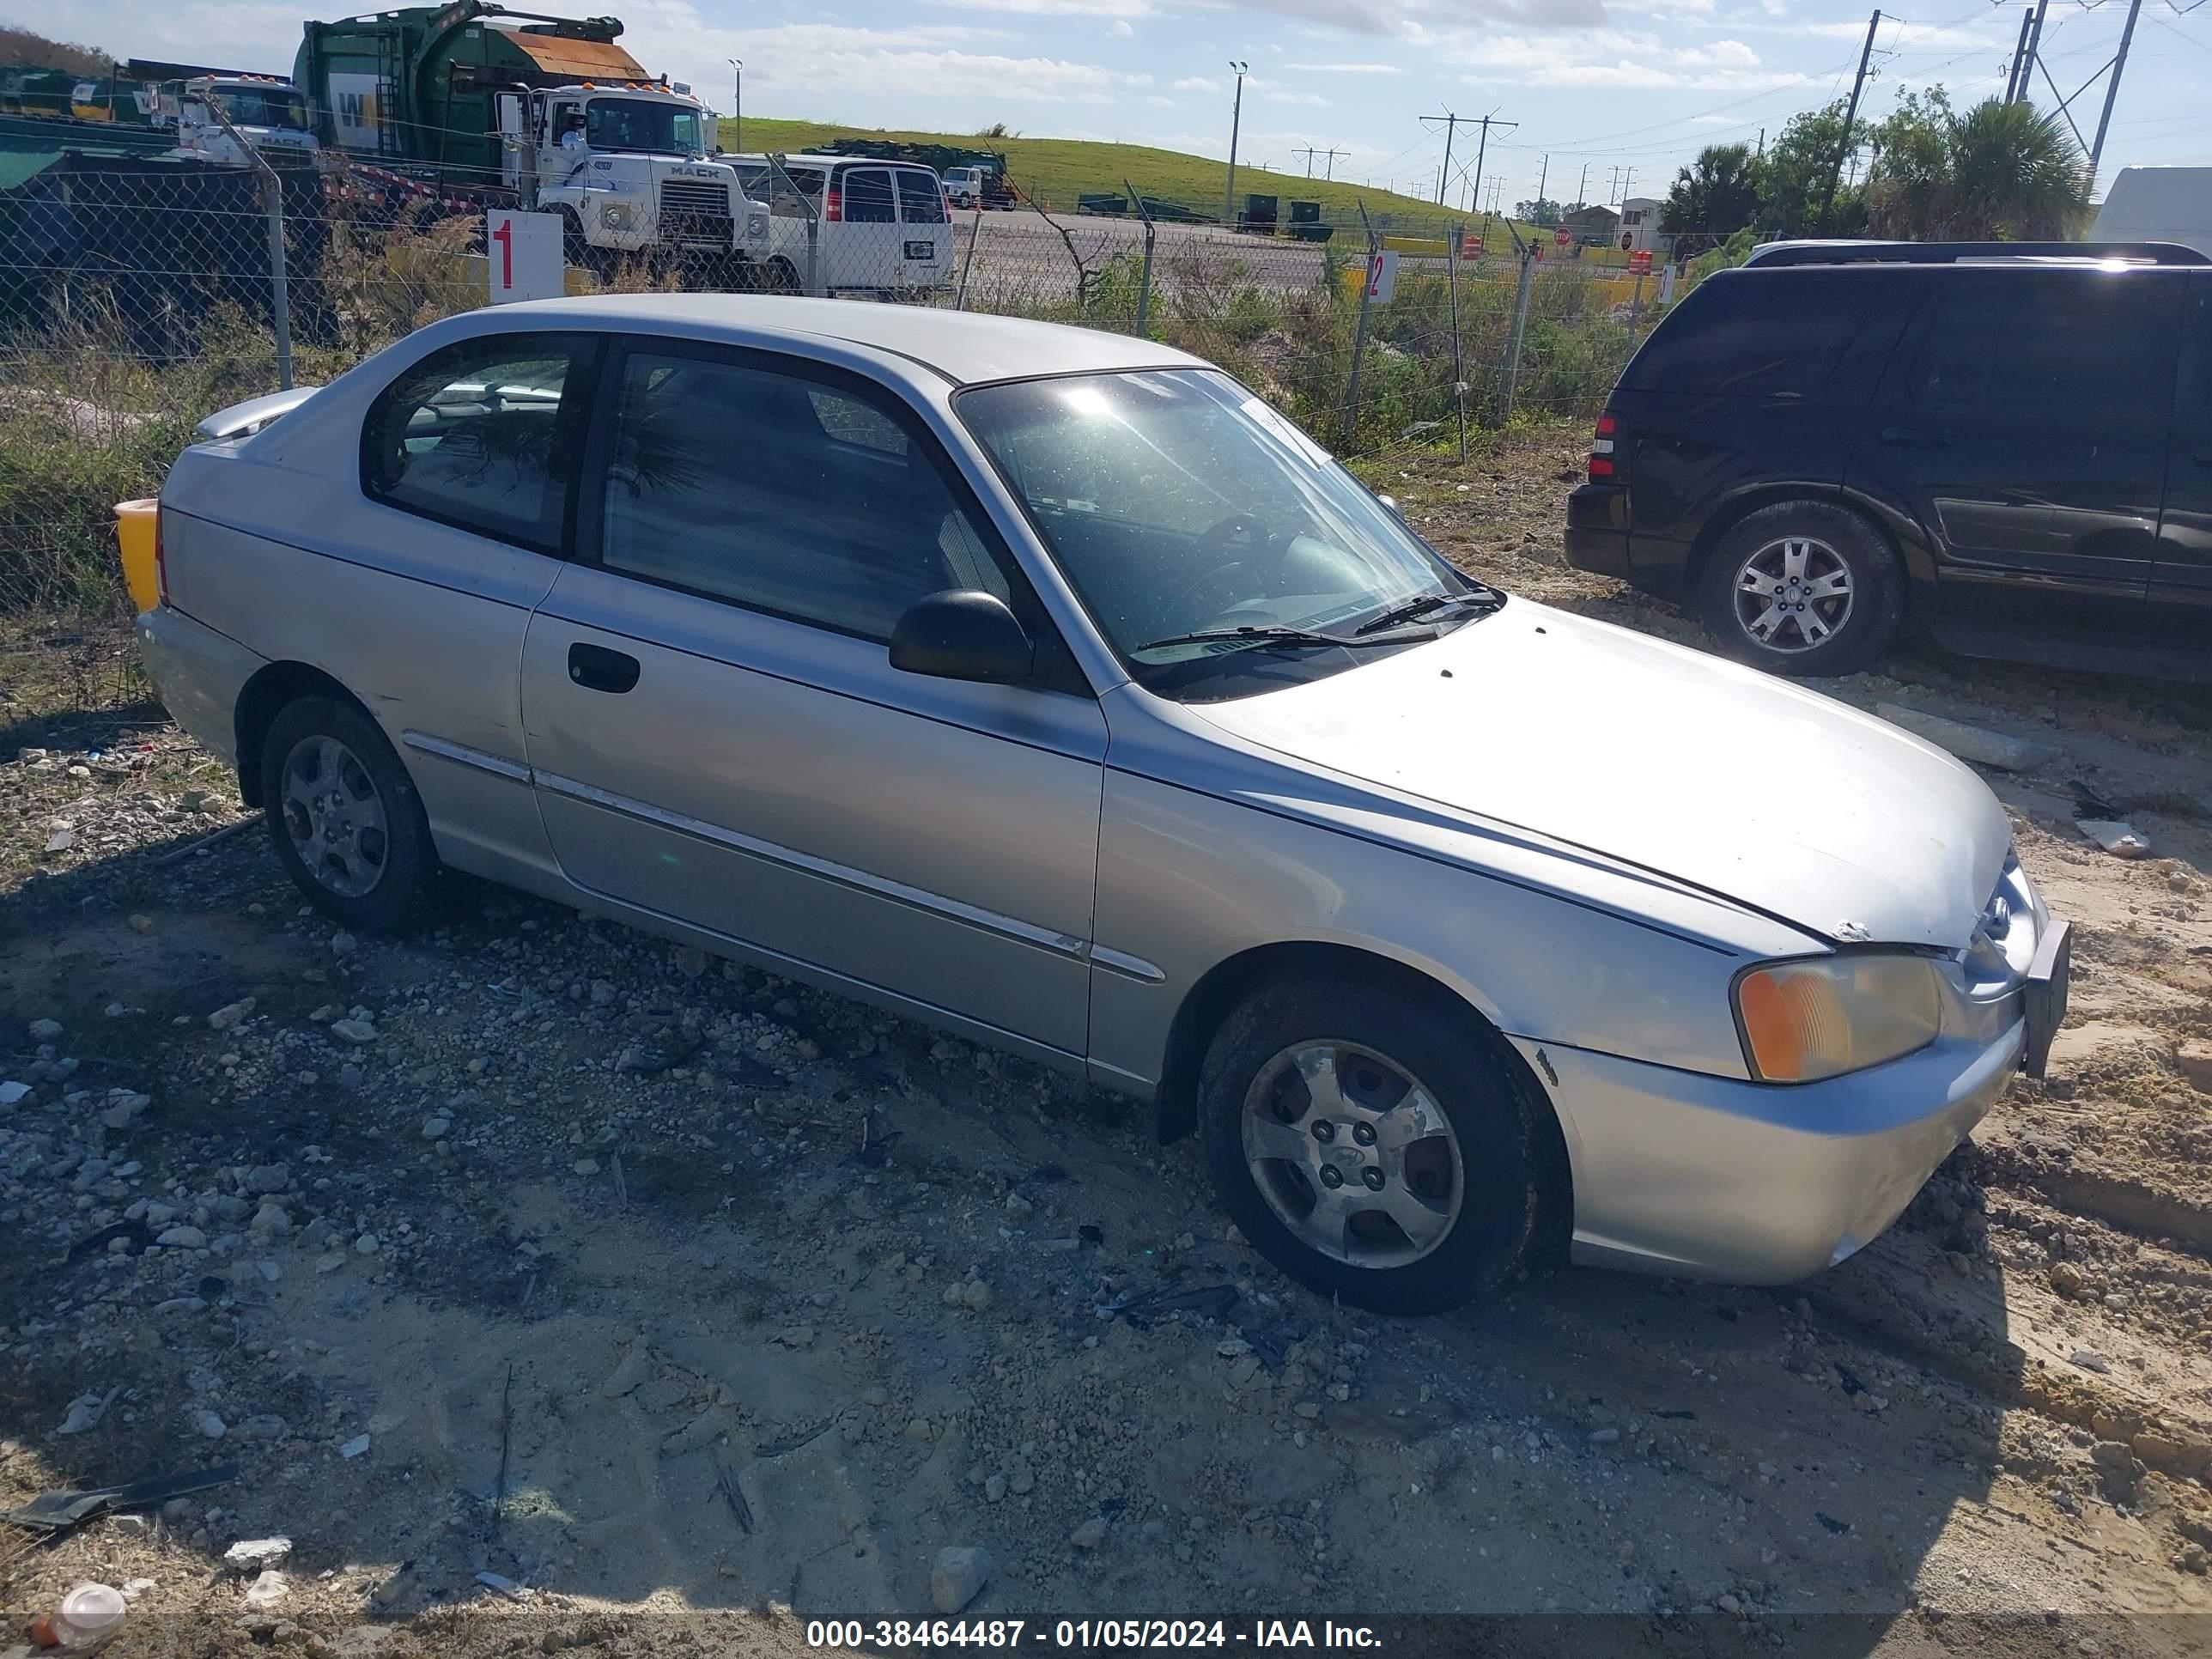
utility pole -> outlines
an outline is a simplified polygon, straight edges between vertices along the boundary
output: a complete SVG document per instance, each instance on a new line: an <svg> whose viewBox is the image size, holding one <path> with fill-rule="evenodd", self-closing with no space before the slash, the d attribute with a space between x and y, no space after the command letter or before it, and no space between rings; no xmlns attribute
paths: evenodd
<svg viewBox="0 0 2212 1659"><path fill-rule="evenodd" d="M1223 223L1233 229L1237 222L1234 208L1237 146L1241 123L1241 95L1243 81L1249 70L1249 63L1230 59L1229 65L1236 74L1236 90L1232 112L1232 132L1229 155Z"/></svg>
<svg viewBox="0 0 2212 1659"><path fill-rule="evenodd" d="M1577 188L1576 207L1579 209L1585 205L1585 191L1589 170L1589 164L1585 162Z"/></svg>
<svg viewBox="0 0 2212 1659"><path fill-rule="evenodd" d="M2034 8L2031 6L2023 9L2020 34L2009 68L2008 84L2003 101L2008 105L2014 101L2027 64L2026 56L2028 37L2034 15Z"/></svg>
<svg viewBox="0 0 2212 1659"><path fill-rule="evenodd" d="M2039 61L2040 37L2049 0L2037 0L2028 33L2025 56L2022 61L2013 100L2021 102L2030 96L2033 70Z"/></svg>
<svg viewBox="0 0 2212 1659"><path fill-rule="evenodd" d="M1339 154L1349 155L1349 152L1333 147L1323 153L1328 159L1325 173L1325 181L1333 181L1333 165L1334 156Z"/></svg>
<svg viewBox="0 0 2212 1659"><path fill-rule="evenodd" d="M1847 108L1842 137L1817 225L1818 230L1825 234L1845 159L1853 148L1853 130L1875 33L1882 15L1878 8L1872 13Z"/></svg>
<svg viewBox="0 0 2212 1659"><path fill-rule="evenodd" d="M727 60L733 70L733 121L736 153L743 154L742 134L742 60L729 57Z"/></svg>
<svg viewBox="0 0 2212 1659"><path fill-rule="evenodd" d="M1478 183L1481 179L1488 131L1493 125L1509 130L1517 127L1518 123L1498 121L1494 111L1481 118L1460 118L1452 113L1419 118L1425 123L1443 122L1447 127L1447 141L1443 164L1439 173L1437 203L1443 205L1449 173L1449 161L1456 125L1478 125L1481 131L1474 176Z"/></svg>
<svg viewBox="0 0 2212 1659"><path fill-rule="evenodd" d="M2118 51L2111 66L2106 96L2089 157L2089 185L2094 188L2101 157L2101 151L2112 112L2141 6L2141 0L2130 0L2130 9Z"/></svg>
<svg viewBox="0 0 2212 1659"><path fill-rule="evenodd" d="M1538 195L1535 203L1535 212L1539 216L1542 213L1548 174L1548 153L1543 155Z"/></svg>
<svg viewBox="0 0 2212 1659"><path fill-rule="evenodd" d="M1763 160L1764 148L1765 130L1762 125L1759 131L1756 155L1758 158Z"/></svg>
<svg viewBox="0 0 2212 1659"><path fill-rule="evenodd" d="M1304 155L1306 159L1304 176L1310 179L1311 173L1311 161L1316 151L1310 146L1301 149L1294 149L1290 153Z"/></svg>

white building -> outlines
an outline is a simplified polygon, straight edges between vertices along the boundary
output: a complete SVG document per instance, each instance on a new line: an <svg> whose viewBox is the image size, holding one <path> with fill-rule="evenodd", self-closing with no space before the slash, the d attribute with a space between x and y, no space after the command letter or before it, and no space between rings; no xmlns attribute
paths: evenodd
<svg viewBox="0 0 2212 1659"><path fill-rule="evenodd" d="M1665 256L1673 239L1661 234L1660 226L1662 202L1656 198L1632 198L1621 204L1620 228L1614 238L1614 245L1625 252L1650 251L1656 260Z"/></svg>

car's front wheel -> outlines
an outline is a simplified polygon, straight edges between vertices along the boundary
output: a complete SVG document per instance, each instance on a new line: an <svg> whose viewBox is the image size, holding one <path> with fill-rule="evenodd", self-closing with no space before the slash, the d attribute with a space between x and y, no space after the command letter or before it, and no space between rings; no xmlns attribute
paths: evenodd
<svg viewBox="0 0 2212 1659"><path fill-rule="evenodd" d="M278 858L296 885L318 908L352 930L371 933L400 933L419 919L441 871L420 800L407 772L380 729L359 708L333 697L307 697L285 706L270 726L262 750L262 801Z"/></svg>
<svg viewBox="0 0 2212 1659"><path fill-rule="evenodd" d="M1720 538L1705 566L1700 598L1704 620L1723 653L1771 672L1796 676L1838 676L1856 672L1871 663L1895 635L1903 611L1904 580L1898 557L1882 534L1854 512L1828 502L1789 501L1747 514Z"/></svg>
<svg viewBox="0 0 2212 1659"><path fill-rule="evenodd" d="M1358 981L1313 977L1281 980L1259 988L1222 1023L1201 1067L1200 1123L1217 1189L1240 1231L1268 1261L1312 1289L1380 1312L1420 1315L1455 1307L1498 1283L1522 1262L1535 1236L1539 1207L1528 1104L1509 1073L1511 1056L1435 1001Z"/></svg>

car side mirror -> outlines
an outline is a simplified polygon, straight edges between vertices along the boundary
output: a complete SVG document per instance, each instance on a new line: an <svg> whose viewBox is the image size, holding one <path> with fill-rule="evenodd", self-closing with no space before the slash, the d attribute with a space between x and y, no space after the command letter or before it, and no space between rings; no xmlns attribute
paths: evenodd
<svg viewBox="0 0 2212 1659"><path fill-rule="evenodd" d="M1034 669L1035 644L1004 601L988 592L973 590L948 590L928 596L910 606L896 622L890 645L890 660L893 668L932 677L990 683L1013 682L1029 678Z"/></svg>

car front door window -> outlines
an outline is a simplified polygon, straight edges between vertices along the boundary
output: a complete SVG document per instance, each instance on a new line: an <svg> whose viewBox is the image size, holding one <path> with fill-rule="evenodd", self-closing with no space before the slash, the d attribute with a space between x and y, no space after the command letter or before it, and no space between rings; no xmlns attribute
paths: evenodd
<svg viewBox="0 0 2212 1659"><path fill-rule="evenodd" d="M600 526L600 556L606 568L875 641L888 641L898 617L918 599L950 587L981 587L1008 598L1007 584L937 469L884 406L861 394L746 364L680 354L633 350L620 372Z"/></svg>

